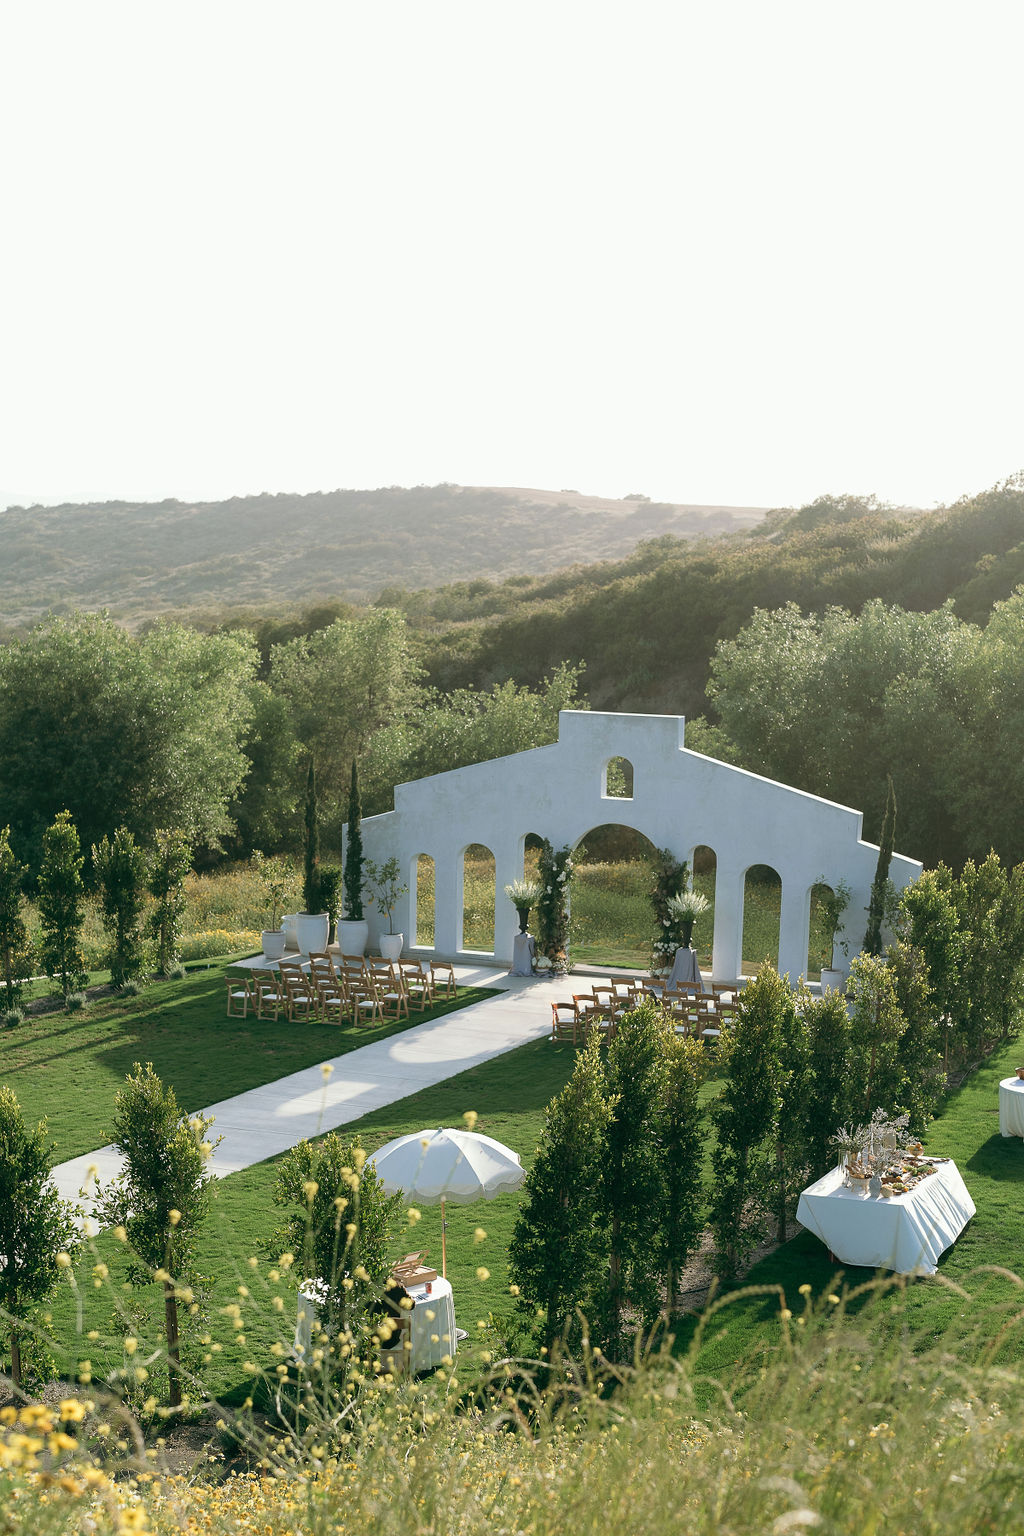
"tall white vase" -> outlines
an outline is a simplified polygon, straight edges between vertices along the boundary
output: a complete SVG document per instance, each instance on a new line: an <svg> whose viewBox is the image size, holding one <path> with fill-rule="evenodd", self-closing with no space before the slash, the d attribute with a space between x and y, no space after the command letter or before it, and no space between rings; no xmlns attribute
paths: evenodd
<svg viewBox="0 0 1024 1536"><path fill-rule="evenodd" d="M349 919L340 919L337 924L337 944L342 954L364 955L368 940L368 922L364 919L355 920Z"/></svg>
<svg viewBox="0 0 1024 1536"><path fill-rule="evenodd" d="M308 955L311 951L318 952L326 951L330 924L329 914L325 912L316 914L302 913L297 914L296 929L299 954Z"/></svg>

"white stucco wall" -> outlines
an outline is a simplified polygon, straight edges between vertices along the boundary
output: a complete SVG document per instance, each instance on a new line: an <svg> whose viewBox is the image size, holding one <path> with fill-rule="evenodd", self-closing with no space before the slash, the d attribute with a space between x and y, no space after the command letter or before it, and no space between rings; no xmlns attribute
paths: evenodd
<svg viewBox="0 0 1024 1536"><path fill-rule="evenodd" d="M411 889L395 913L395 926L413 948L417 857L428 854L435 863L435 955L448 958L462 957L463 856L469 844L483 844L496 859L495 959L509 961L518 921L502 887L523 873L524 842L530 832L549 839L554 846L575 845L593 828L610 823L634 828L657 846L692 861L693 848L705 844L716 853L714 978L731 981L741 973L744 876L753 864L771 865L782 879L779 965L795 982L807 964L811 888L820 878L833 886L843 878L853 891L846 918L851 955L860 947L878 848L861 840L861 813L685 749L682 717L563 710L557 743L395 787L395 810L363 821L364 852L378 863L395 854ZM632 799L604 795L606 764L614 757L627 757L635 770ZM889 875L899 889L921 874L920 862L894 854ZM383 921L368 907L373 946Z"/></svg>

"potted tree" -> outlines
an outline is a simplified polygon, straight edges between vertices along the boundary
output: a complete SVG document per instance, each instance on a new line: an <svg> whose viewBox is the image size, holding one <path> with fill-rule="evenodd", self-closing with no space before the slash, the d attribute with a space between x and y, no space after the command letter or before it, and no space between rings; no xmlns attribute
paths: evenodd
<svg viewBox="0 0 1024 1536"><path fill-rule="evenodd" d="M317 952L326 951L329 931L329 915L322 907L320 867L318 815L314 762L311 756L308 769L305 815L305 854L303 890L304 910L297 915L296 932L299 953L308 955L312 951Z"/></svg>
<svg viewBox="0 0 1024 1536"><path fill-rule="evenodd" d="M843 917L851 899L851 890L848 884L840 878L832 888L822 876L817 883L819 888L821 909L829 948L829 966L821 968L820 983L823 993L827 987L842 991L846 978L847 971L836 966L837 937L843 922ZM848 955L848 944L844 938L838 945L844 956Z"/></svg>
<svg viewBox="0 0 1024 1536"><path fill-rule="evenodd" d="M504 887L504 894L514 904L519 918L520 932L526 932L531 909L536 903L542 890L538 881L523 878L514 880Z"/></svg>
<svg viewBox="0 0 1024 1536"><path fill-rule="evenodd" d="M379 866L367 859L365 868L370 882L377 890L376 904L379 914L388 918L388 933L380 936L379 942L381 955L385 959L394 961L400 958L404 942L404 934L394 932L393 923L394 908L400 898L407 893L409 887L400 878L401 871L397 858L391 857Z"/></svg>
<svg viewBox="0 0 1024 1536"><path fill-rule="evenodd" d="M343 874L344 916L337 923L338 944L342 954L361 955L365 952L368 937L368 926L363 912L364 870L361 829L361 812L356 763L354 759L352 763Z"/></svg>
<svg viewBox="0 0 1024 1536"><path fill-rule="evenodd" d="M261 940L264 956L269 960L280 960L285 948L285 932L279 917L291 883L288 872L281 860L268 857L259 850L254 850L252 858L257 876L271 905L271 929L262 931Z"/></svg>
<svg viewBox="0 0 1024 1536"><path fill-rule="evenodd" d="M341 911L342 869L336 866L322 866L320 872L321 891L320 899L329 916L329 942L334 942L336 926Z"/></svg>

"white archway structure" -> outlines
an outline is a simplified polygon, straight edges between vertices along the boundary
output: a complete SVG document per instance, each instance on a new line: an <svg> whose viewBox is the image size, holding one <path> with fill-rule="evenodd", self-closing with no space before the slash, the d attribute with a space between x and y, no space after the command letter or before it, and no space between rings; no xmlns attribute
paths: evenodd
<svg viewBox="0 0 1024 1536"><path fill-rule="evenodd" d="M464 850L480 843L495 852L497 896L494 960L510 962L517 923L514 908L500 895L505 885L523 873L524 841L530 831L547 837L554 846L573 845L593 826L610 822L633 828L656 845L692 862L694 847L708 845L717 855L713 975L731 981L740 975L745 872L754 864L771 865L782 877L779 969L794 981L807 970L811 889L821 879L834 887L843 878L852 890L845 931L853 953L861 943L878 848L861 840L862 817L859 812L685 749L682 717L563 710L557 743L396 786L394 810L363 821L364 852L378 863L395 854L411 891L395 912L395 924L413 945L416 859L422 853L434 858L435 924L433 954L446 958L485 958L460 949ZM633 765L633 798L609 797L605 792L608 763L622 756ZM920 862L895 854L889 874L898 890L922 873ZM371 944L380 930L371 910Z"/></svg>

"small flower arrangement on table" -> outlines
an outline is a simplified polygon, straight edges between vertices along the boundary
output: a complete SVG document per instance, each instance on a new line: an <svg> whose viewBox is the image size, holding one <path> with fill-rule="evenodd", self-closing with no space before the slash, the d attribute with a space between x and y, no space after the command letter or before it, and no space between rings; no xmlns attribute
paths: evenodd
<svg viewBox="0 0 1024 1536"><path fill-rule="evenodd" d="M906 1114L890 1117L880 1108L867 1124L839 1130L831 1141L838 1151L845 1187L853 1189L866 1189L872 1194L887 1198L908 1192L925 1178L935 1173L937 1163L948 1160L924 1157L921 1141L906 1135L910 1117Z"/></svg>

